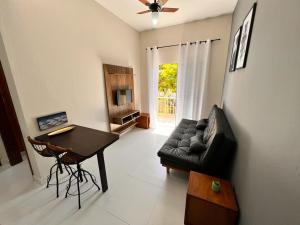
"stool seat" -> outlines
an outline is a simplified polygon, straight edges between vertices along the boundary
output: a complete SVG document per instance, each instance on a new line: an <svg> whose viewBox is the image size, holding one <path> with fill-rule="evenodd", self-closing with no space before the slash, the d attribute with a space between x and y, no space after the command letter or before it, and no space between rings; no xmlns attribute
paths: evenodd
<svg viewBox="0 0 300 225"><path fill-rule="evenodd" d="M74 165L79 163L85 160L86 158L87 157L80 156L74 153L70 152L69 152L65 154L60 158L62 163L65 164L70 165Z"/></svg>
<svg viewBox="0 0 300 225"><path fill-rule="evenodd" d="M43 149L45 150L40 151L40 155L44 157L54 157L53 152L51 155L51 151L50 153L48 149Z"/></svg>

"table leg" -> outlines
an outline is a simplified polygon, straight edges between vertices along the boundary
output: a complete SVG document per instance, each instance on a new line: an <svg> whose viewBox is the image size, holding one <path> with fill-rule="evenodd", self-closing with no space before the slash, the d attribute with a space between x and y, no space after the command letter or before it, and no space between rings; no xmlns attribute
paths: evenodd
<svg viewBox="0 0 300 225"><path fill-rule="evenodd" d="M60 173L60 174L64 174L63 173L62 165L59 158L57 158L57 162Z"/></svg>
<svg viewBox="0 0 300 225"><path fill-rule="evenodd" d="M108 188L106 172L105 167L105 165L103 151L101 151L97 153L98 164L100 175L101 183L102 187L102 191L105 192L106 192Z"/></svg>

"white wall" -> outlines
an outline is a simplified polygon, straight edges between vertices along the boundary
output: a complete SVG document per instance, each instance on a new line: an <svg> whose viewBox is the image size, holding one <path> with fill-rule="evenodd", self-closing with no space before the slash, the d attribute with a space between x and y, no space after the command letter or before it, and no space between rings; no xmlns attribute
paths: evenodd
<svg viewBox="0 0 300 225"><path fill-rule="evenodd" d="M17 116L20 127L24 138L25 144L27 149L28 149L32 148L26 140L26 134L28 134L28 131L24 116L24 115L20 102L19 97L17 92L13 75L9 61L7 55L3 40L1 33L0 34L0 58L4 73L5 73L6 79L7 84L9 89ZM36 177L40 177L40 172L38 168L35 156L32 151L28 151L28 155L30 159L32 167L34 171ZM1 25L0 27L0 32L1 30ZM28 169L30 169L29 166Z"/></svg>
<svg viewBox="0 0 300 225"><path fill-rule="evenodd" d="M300 113L300 28L299 24L300 20L300 0L283 1L279 0L264 0L258 2L257 11L248 58L247 67L232 73L226 73L226 79L224 95L224 109L238 141L238 148L233 171L233 181L238 198L241 211L240 225L293 225L300 224L299 210L300 206L300 121L299 117ZM253 0L239 0L233 16L233 21L231 39L252 6Z"/></svg>
<svg viewBox="0 0 300 225"><path fill-rule="evenodd" d="M222 16L211 18L190 23L173 26L164 28L146 31L140 34L141 48L140 47L141 55L141 86L143 90L147 90L146 57L146 47L168 45L182 43L189 41L204 40L208 39L221 38L221 41L212 42L212 57L209 77L208 94L207 105L209 106L206 111L206 115L213 104L220 104L221 102L222 90L224 78L224 73L226 65L226 60L229 41L230 36L232 15L225 15ZM162 57L161 63L176 63L177 59L177 47L171 47L173 48L160 49ZM141 93L142 101L142 110L148 111L148 96L146 91Z"/></svg>
<svg viewBox="0 0 300 225"><path fill-rule="evenodd" d="M59 111L66 110L69 118L70 122L103 130L107 130L107 117L102 68L102 63L107 63L134 67L136 96L139 97L139 34L129 26L123 22L92 0L47 0L43 1L37 0L20 1L16 0L1 0L0 5L0 29L7 54L9 60L13 78L23 113L26 126L28 130L23 131L24 136L29 135L34 136L39 134L36 123L35 117ZM41 177L45 177L49 168L49 161L35 155L38 171L41 172ZM141 100L137 98L138 106Z"/></svg>

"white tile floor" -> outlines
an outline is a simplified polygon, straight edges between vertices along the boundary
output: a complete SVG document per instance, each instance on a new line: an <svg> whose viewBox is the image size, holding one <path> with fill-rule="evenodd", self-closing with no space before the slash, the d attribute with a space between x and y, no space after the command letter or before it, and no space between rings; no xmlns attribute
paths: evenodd
<svg viewBox="0 0 300 225"><path fill-rule="evenodd" d="M166 171L160 164L157 152L166 139L171 130L165 129L161 132L150 130L135 129L125 135L117 142L104 151L109 188L105 195L94 188L83 196L82 203L82 209L78 211L77 197L64 198L65 189L61 187L60 196L57 200L54 186L48 189L33 182L26 162L1 172L0 177L0 225L56 225L60 224L105 225L179 225L183 224L187 183L187 176L178 172L173 172L167 176ZM92 158L83 163L83 167L93 173L99 181L99 175L96 158Z"/></svg>

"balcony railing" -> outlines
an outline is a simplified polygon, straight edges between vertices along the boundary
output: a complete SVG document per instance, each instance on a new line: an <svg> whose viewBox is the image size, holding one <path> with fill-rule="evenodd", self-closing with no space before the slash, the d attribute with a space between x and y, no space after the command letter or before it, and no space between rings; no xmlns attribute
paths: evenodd
<svg viewBox="0 0 300 225"><path fill-rule="evenodd" d="M175 115L176 109L176 98L174 97L158 97L158 113L160 114L164 114Z"/></svg>

